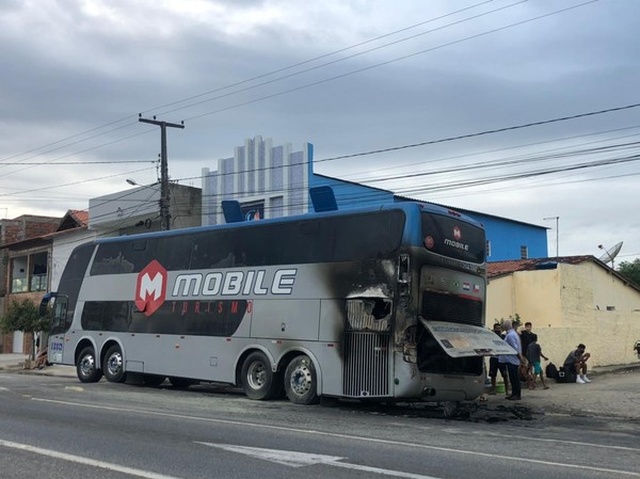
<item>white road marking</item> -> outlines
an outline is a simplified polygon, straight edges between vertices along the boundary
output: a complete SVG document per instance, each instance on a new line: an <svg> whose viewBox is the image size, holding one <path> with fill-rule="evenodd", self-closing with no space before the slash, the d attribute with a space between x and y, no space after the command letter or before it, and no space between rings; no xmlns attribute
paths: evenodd
<svg viewBox="0 0 640 479"><path fill-rule="evenodd" d="M494 462L499 460L510 461L518 464L523 462L575 469L580 469L640 477L640 472L635 472L589 466L578 464L570 464L563 462L556 462L524 458L520 456L496 456L495 452L487 453L463 450L445 447L419 444L408 442L364 437L314 430L300 429L287 427L212 418L185 415L138 409L97 405L42 398L32 398L33 400L70 406L119 412L127 412L145 415L183 419L206 422L284 431L304 434L330 437L374 443L438 451L491 458ZM581 448L592 446L620 449L640 452L640 449L614 446L608 446L586 443L580 443Z"/></svg>
<svg viewBox="0 0 640 479"><path fill-rule="evenodd" d="M24 451L42 455L53 458L80 464L91 466L144 478L149 479L179 479L177 477L164 475L111 463L91 459L51 450L13 442L0 439L0 446Z"/></svg>
<svg viewBox="0 0 640 479"><path fill-rule="evenodd" d="M0 387L0 391L9 391L9 389L5 387Z"/></svg>
<svg viewBox="0 0 640 479"><path fill-rule="evenodd" d="M386 469L378 468L362 465L339 462L339 461L346 459L342 457L308 453L303 453L295 451L280 450L220 444L195 441L195 443L217 448L232 452L243 454L260 459L292 467L302 467L317 464L324 464L332 466L378 474L382 474L393 477L397 477L411 479L439 479L432 476L427 476Z"/></svg>

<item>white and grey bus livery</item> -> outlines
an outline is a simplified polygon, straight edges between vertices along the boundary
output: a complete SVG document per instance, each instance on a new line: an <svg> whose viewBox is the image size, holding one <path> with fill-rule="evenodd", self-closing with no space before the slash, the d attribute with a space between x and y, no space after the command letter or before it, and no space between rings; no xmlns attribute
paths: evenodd
<svg viewBox="0 0 640 479"><path fill-rule="evenodd" d="M366 399L440 402L470 400L481 394L484 387L483 356L512 352L505 343L484 327L485 275L485 234L480 224L454 211L430 205L402 202L369 209L338 211L102 239L75 248L66 266L57 292L49 293L43 302L53 313L48 356L53 363L75 365L80 381L124 381L128 374L141 375L148 384L158 384L168 378L174 386L183 387L203 380L240 386L251 399L268 399L284 394L296 404L315 403L320 396Z"/></svg>

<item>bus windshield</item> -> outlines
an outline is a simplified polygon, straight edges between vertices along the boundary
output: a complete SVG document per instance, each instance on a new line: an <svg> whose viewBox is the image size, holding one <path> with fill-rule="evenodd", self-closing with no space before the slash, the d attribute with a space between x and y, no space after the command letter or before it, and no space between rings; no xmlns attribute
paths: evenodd
<svg viewBox="0 0 640 479"><path fill-rule="evenodd" d="M485 259L485 234L483 229L455 218L424 212L422 212L422 236L425 247L431 252L447 257L479 264L483 263Z"/></svg>

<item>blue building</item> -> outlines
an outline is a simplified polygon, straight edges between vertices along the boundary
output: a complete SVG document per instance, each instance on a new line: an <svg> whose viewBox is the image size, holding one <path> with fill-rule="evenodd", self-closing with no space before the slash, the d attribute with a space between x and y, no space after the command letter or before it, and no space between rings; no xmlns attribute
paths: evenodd
<svg viewBox="0 0 640 479"><path fill-rule="evenodd" d="M221 206L223 200L237 200L246 218L268 218L307 213L313 210L309 196L309 189L326 185L332 188L339 209L347 209L366 205L406 201L423 201L396 195L390 191L319 174L313 172L313 146L306 142L301 150L294 151L290 144L273 146L272 140L258 137L246 140L244 145L235 148L234 156L218 160L217 168L213 171L208 168L202 169L202 225L224 223L224 217ZM487 234L487 254L489 261L496 261L547 257L547 228L519 221L447 205L443 205L469 216L483 224Z"/></svg>

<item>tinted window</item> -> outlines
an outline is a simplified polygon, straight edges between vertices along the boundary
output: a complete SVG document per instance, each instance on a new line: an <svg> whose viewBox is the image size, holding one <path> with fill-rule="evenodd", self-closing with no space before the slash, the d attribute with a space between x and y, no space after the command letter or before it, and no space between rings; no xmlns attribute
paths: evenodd
<svg viewBox="0 0 640 479"><path fill-rule="evenodd" d="M91 275L131 273L139 272L153 259L158 259L167 270L186 270L324 262L350 261L388 257L396 252L401 243L405 217L401 210L393 210L272 224L260 224L258 220L253 224L231 229L212 230L188 235L153 238L138 240L110 242L99 245L91 271Z"/></svg>
<svg viewBox="0 0 640 479"><path fill-rule="evenodd" d="M67 296L66 313L65 318L59 317L65 321L53 325L51 334L59 334L69 329L72 321L77 300L80 288L88 266L89 261L94 250L94 244L89 244L80 246L74 249L66 265L59 283L58 293Z"/></svg>
<svg viewBox="0 0 640 479"><path fill-rule="evenodd" d="M248 304L247 300L218 300L216 301L195 301L165 302L150 318L138 311L133 302L125 301L89 301L85 303L81 320L82 328L86 331L105 331L162 334L178 334L204 336L230 336L235 333L247 311Z"/></svg>
<svg viewBox="0 0 640 479"><path fill-rule="evenodd" d="M485 259L485 234L482 228L469 224L458 219L445 216L427 213L422 213L422 232L423 244L429 251L452 258L475 263L483 263Z"/></svg>

